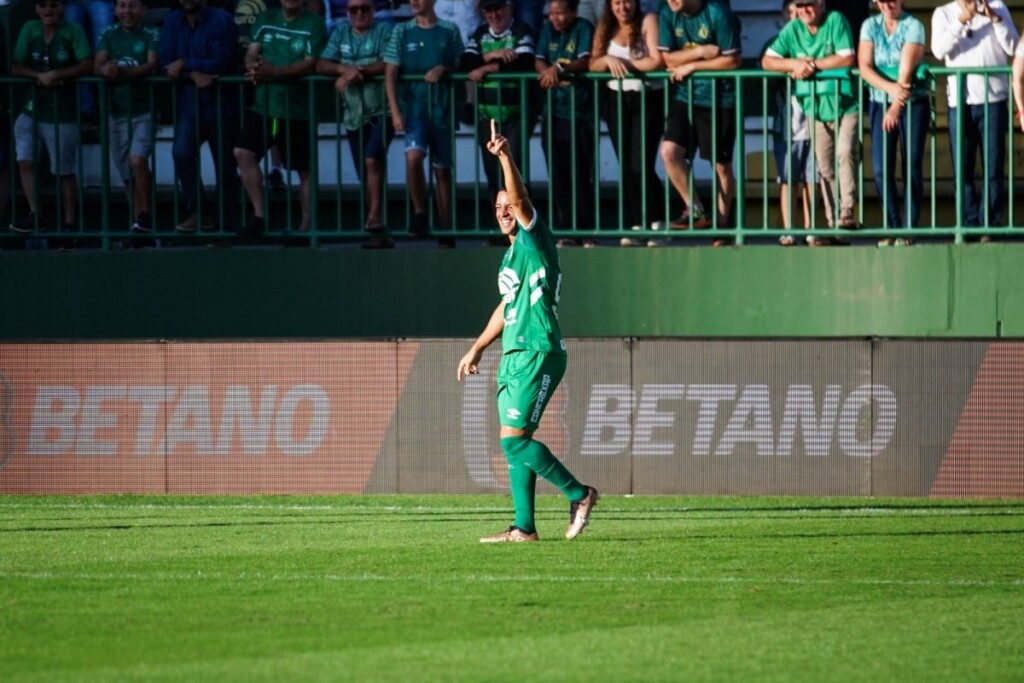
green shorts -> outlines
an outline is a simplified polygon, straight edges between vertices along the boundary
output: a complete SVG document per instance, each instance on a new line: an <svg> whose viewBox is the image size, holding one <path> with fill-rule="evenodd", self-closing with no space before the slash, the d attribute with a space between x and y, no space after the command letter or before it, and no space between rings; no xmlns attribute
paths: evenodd
<svg viewBox="0 0 1024 683"><path fill-rule="evenodd" d="M497 376L497 401L500 425L531 431L536 430L545 409L567 368L567 355L527 350L513 350L502 356Z"/></svg>

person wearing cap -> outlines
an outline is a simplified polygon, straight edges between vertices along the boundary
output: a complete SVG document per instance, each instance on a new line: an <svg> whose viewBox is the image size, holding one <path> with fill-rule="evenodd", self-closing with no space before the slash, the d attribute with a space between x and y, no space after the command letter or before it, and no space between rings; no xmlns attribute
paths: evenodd
<svg viewBox="0 0 1024 683"><path fill-rule="evenodd" d="M490 121L494 120L498 126L500 134L506 138L517 165L522 163L522 148L535 122L529 107L529 85L526 102L522 101L520 81L489 79L490 74L523 73L535 73L535 42L530 27L514 18L512 1L508 0L481 0L480 5L486 24L478 28L467 44L461 62L461 67L471 81L477 84L477 126L490 200L493 205L499 189L499 166L496 157L487 151Z"/></svg>
<svg viewBox="0 0 1024 683"><path fill-rule="evenodd" d="M63 20L64 6L62 0L36 0L35 11L38 19L26 22L20 31L13 54L11 75L32 79L32 84L22 112L15 121L14 132L17 161L22 185L29 207L29 213L9 225L12 231L25 234L48 227L40 212L35 181L35 161L40 141L46 149L53 175L60 179L60 207L63 213L62 232L77 232L77 171L80 148L80 131L76 121L79 109L73 80L93 73L93 59L90 44L81 26Z"/></svg>
<svg viewBox="0 0 1024 683"><path fill-rule="evenodd" d="M953 163L957 181L962 190L962 210L959 220L965 226L998 225L1002 223L1005 188L1006 132L1009 124L1007 102L1010 92L1007 75L969 75L964 78L965 89L961 98L957 76L949 75L947 82L949 141L951 158L957 160L958 146L962 148L962 163ZM989 67L1005 67L1013 54L1019 36L1005 4L1000 0L954 0L934 10L932 18L931 50L935 57L944 61L946 66L956 68ZM979 198L974 180L976 158L979 152L987 179L988 195L984 203Z"/></svg>

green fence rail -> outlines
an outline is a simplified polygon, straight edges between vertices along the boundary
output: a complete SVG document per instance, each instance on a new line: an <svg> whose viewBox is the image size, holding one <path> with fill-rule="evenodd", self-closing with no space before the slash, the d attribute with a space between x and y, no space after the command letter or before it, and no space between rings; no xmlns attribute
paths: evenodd
<svg viewBox="0 0 1024 683"><path fill-rule="evenodd" d="M656 207L645 207L640 225L627 225L622 208L629 199L615 150L622 149L624 129L608 130L602 114L612 108L622 114L622 92L608 89L609 74L578 75L579 90L569 89L571 122L593 121L594 137L578 136L574 124L568 143L553 138L553 92L538 89L535 74L493 76L514 83L508 94L527 104L517 122L519 162L540 210L559 237L619 242L622 238L701 243L720 238L736 244L772 242L787 234L781 223L775 165L771 159L776 95L789 99L799 86L782 74L750 69L693 75L683 88L700 78L711 78L714 101L726 82L736 89L735 124L737 132L732 168L737 182L731 215L720 219L712 210L712 226L703 230L665 230L684 208L658 162L654 175L642 173L640 188L657 187L661 199ZM865 106L858 108L857 230L838 230L829 224L822 190L811 182L811 217L803 235L858 242L907 238L961 243L978 238L1012 239L1024 234L1024 210L1019 177L1023 159L1013 146L1015 117L1008 114L1004 141L1006 154L1003 218L998 221L985 202L992 181L979 172L978 193L982 198L981 226L963 225L964 188L950 157L963 158L963 136L949 142L946 121L963 130L964 106L947 110L943 80L957 79L961 94L967 74L1010 77L1010 68L953 69L930 67L917 75L929 87L929 117L925 159L904 158L883 174L896 173L904 203L908 200L904 181L919 162L924 168L924 204L919 225L889 224L866 160L873 150ZM328 77L305 78L314 119L308 140L286 139L285 145L309 145L311 153L311 229L300 231L296 185L280 193L264 187L268 227L260 242L309 245L365 239L366 196L347 147L350 134L342 125L343 105ZM37 232L27 236L0 230L0 248L22 243L113 248L140 236L129 230L132 199L106 161L110 139L107 111L111 84L104 79L86 78L81 81L96 89L100 108L97 122L78 119L67 124L83 131L75 197L78 208L70 234L41 228L59 225L65 201L46 164L37 162L30 167L42 219ZM199 208L199 224L206 210L218 217L210 231L187 235L174 230L184 217L171 154L173 124L177 116L173 81L160 77L143 81L157 126L157 141L150 158L153 179L150 200L154 210L154 232L146 237L168 244L216 240L231 244L252 212L245 192L229 197L214 182L208 163L200 166L212 209ZM479 238L496 236L480 148L487 127L460 122L480 120L474 84L467 88L465 75L457 74L430 89L447 88L452 105L446 115L452 138L454 194L451 216L439 216L432 202L430 238ZM589 145L594 161L592 170L573 169L572 187L591 182L596 189L586 213L575 195L567 198L570 219L566 225L556 221L555 200L560 198L552 183L552 159L563 154L577 160L583 145ZM384 192L385 220L392 237L407 238L411 213L399 134L392 143ZM867 87L854 69L820 73L812 87L836 93L846 87L865 104ZM0 77L1 101L13 119L20 113L23 100L38 87L31 81ZM720 181L707 162L695 162L690 187L712 208ZM25 214L25 206L13 144L3 182L10 197L12 221ZM239 75L217 79L218 95L251 101L251 86ZM643 89L672 87L667 72L644 76ZM668 114L670 97L642 101L640 127L648 106L661 106L662 122ZM237 225L225 225L222 210L230 204L238 209ZM235 123L219 120L218 136L236 135ZM791 126L785 126L785 147L791 145ZM585 213L594 216L590 225L576 220ZM788 215L796 208L790 192ZM1009 111L1011 101L996 103ZM264 179L270 165L263 159ZM994 150L982 149L982 159Z"/></svg>

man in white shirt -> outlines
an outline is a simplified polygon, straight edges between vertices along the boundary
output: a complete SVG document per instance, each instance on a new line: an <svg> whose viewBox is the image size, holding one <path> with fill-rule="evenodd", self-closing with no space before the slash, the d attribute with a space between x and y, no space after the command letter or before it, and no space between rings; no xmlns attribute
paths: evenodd
<svg viewBox="0 0 1024 683"><path fill-rule="evenodd" d="M958 87L958 76L950 75L947 84L949 109L948 120L951 153L958 183L962 189L963 197L960 219L965 226L994 226L1002 223L1005 190L1006 134L1008 126L1006 101L1009 96L1009 84L1006 75L974 75L963 76L965 91L961 97ZM931 49L936 58L943 60L946 66L968 71L972 68L1006 66L1019 37L1007 8L1002 0L955 0L935 9L932 20ZM988 186L987 206L982 205L974 183L975 163L979 150ZM962 158L958 159L958 145L962 150Z"/></svg>

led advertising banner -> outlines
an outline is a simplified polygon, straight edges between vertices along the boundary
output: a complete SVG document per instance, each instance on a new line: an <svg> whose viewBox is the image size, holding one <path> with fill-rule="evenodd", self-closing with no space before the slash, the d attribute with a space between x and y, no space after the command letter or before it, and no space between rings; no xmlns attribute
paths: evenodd
<svg viewBox="0 0 1024 683"><path fill-rule="evenodd" d="M0 344L0 493L318 493L407 492L481 493L506 491L506 466L499 444L494 380L501 349L487 350L478 374L457 383L455 368L469 340L329 342ZM737 341L733 340L569 340L569 368L546 411L537 434L582 479L608 493L661 494L758 494L1024 497L1024 343L857 340Z"/></svg>

